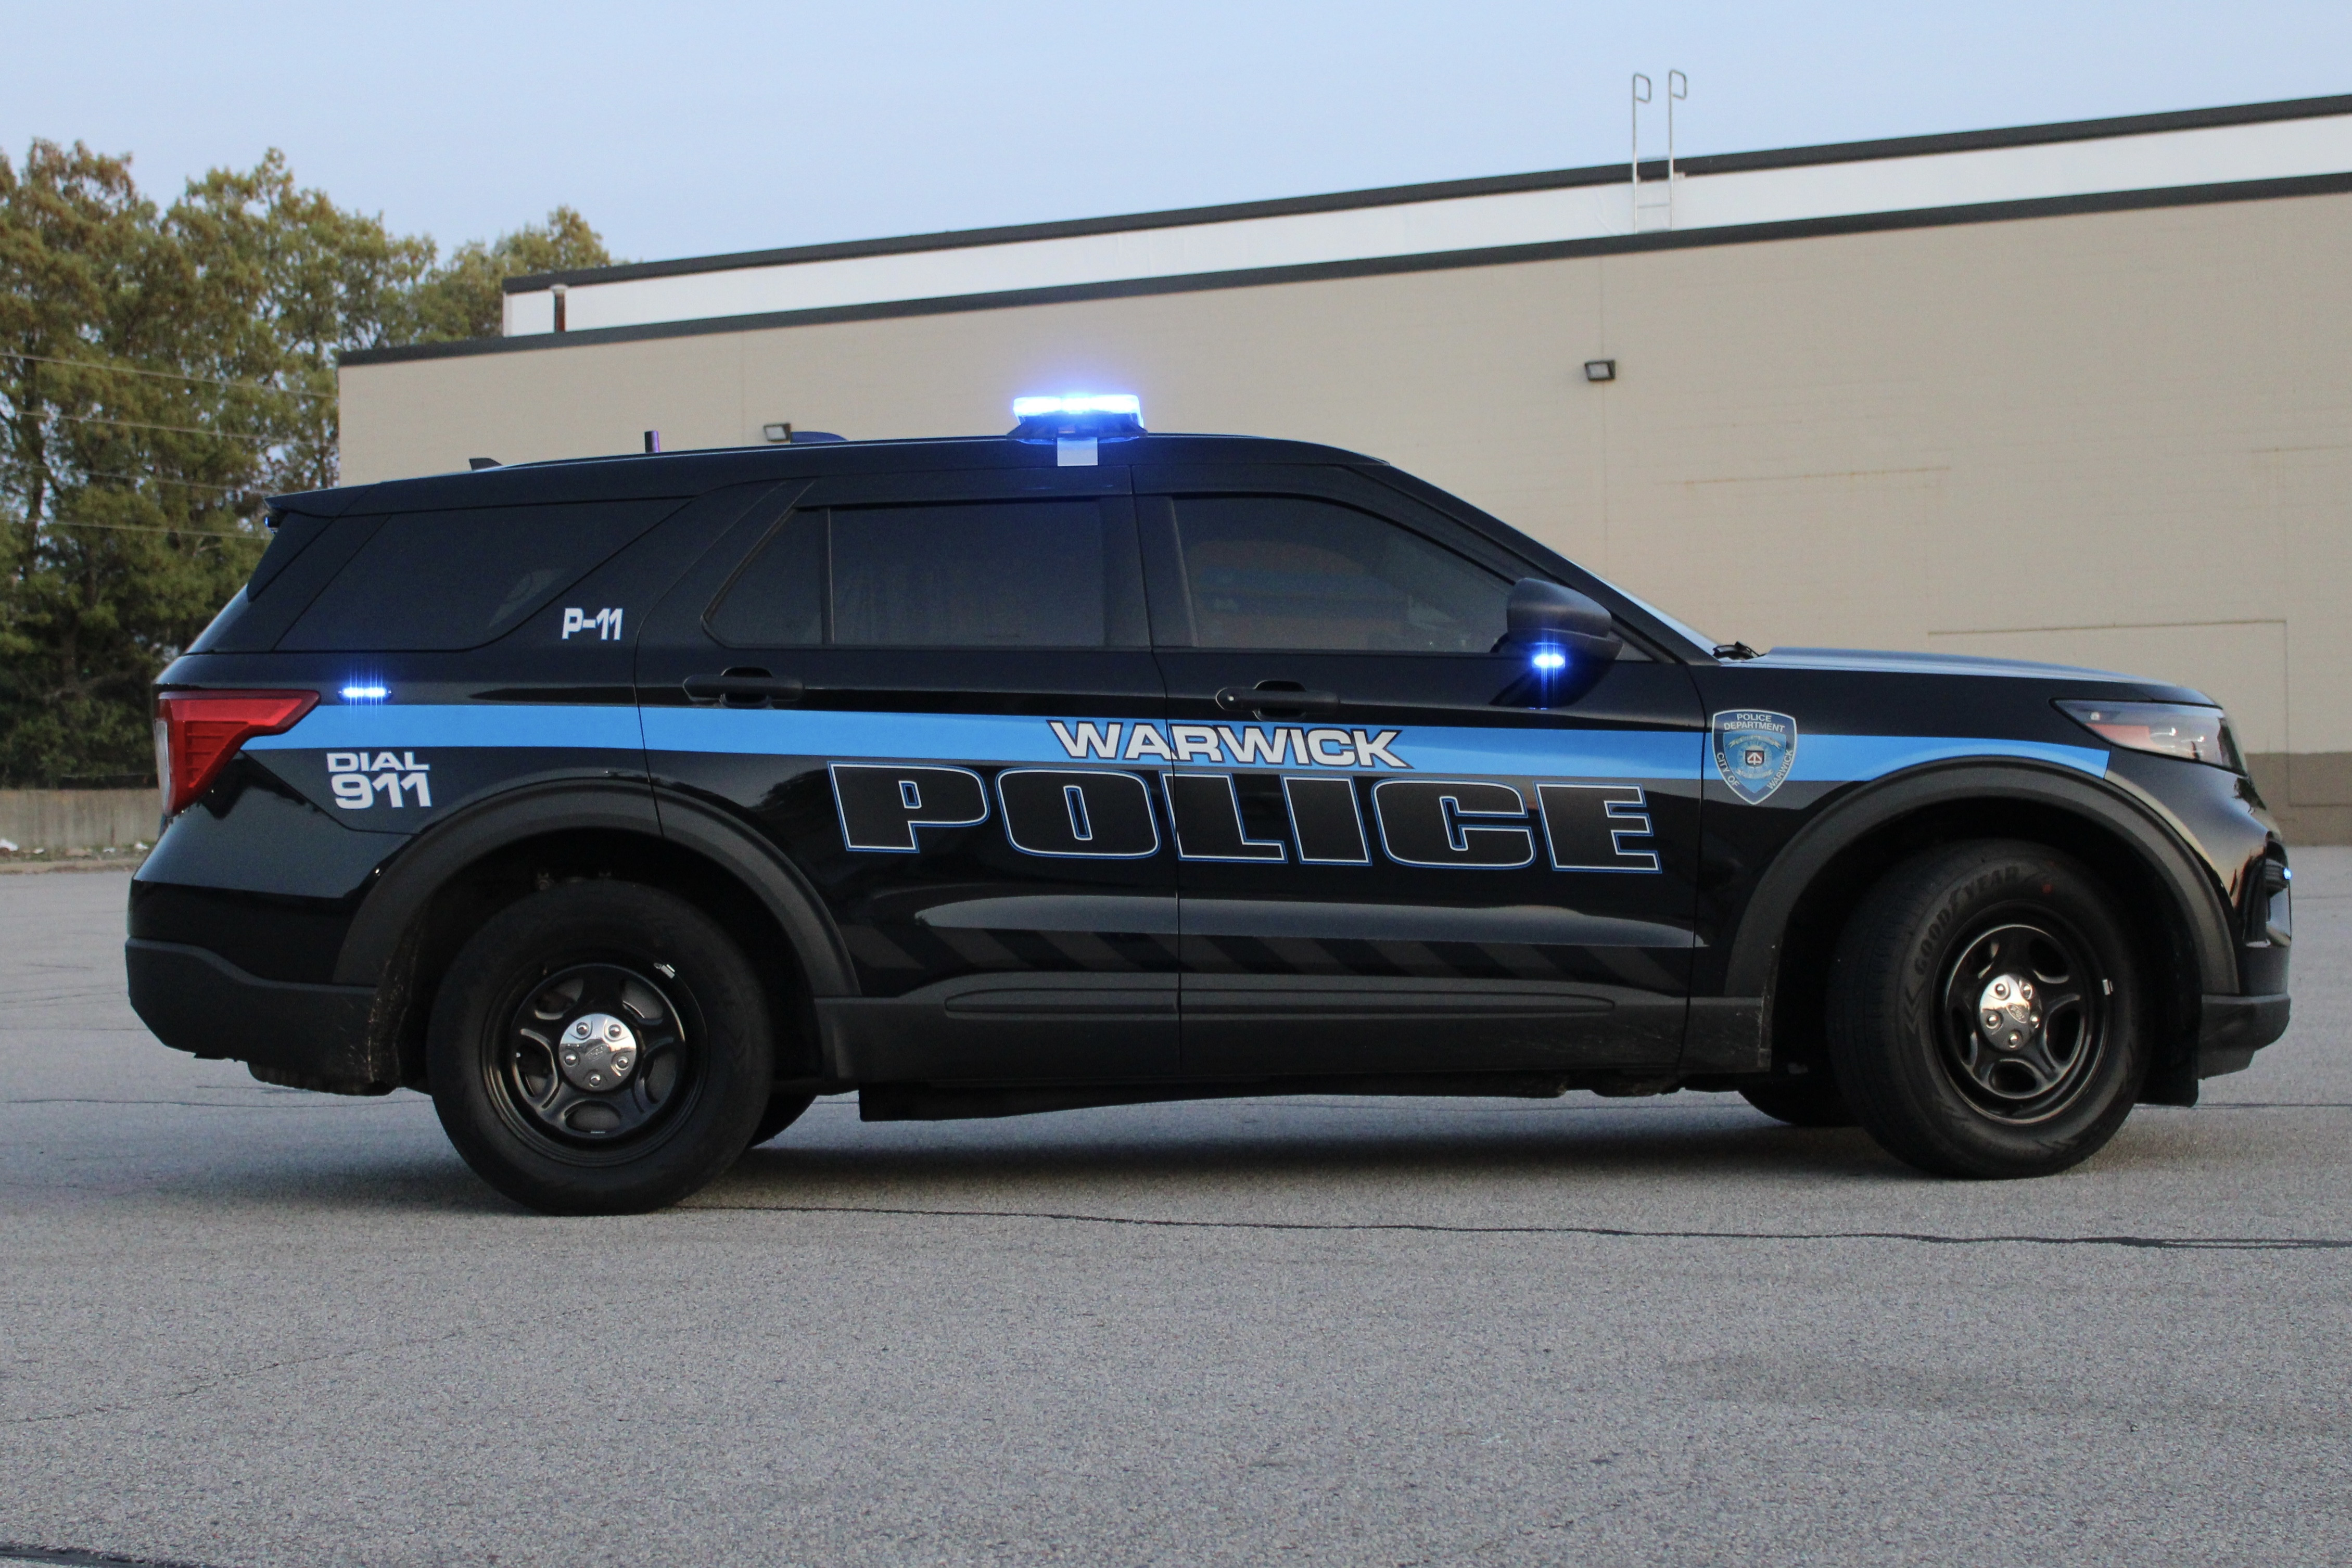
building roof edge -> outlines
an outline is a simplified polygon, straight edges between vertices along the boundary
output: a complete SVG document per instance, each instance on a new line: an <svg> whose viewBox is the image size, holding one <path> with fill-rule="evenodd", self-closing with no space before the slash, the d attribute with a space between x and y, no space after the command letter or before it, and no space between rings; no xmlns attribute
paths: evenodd
<svg viewBox="0 0 2352 1568"><path fill-rule="evenodd" d="M1629 178L1627 162L1116 215L840 242L516 276L503 280L506 294L537 292L558 283L575 286L912 253L967 248L1422 203L1614 183ZM1743 152L1697 155L1675 161L1682 173L1700 175L1890 159L2104 139L2352 114L2352 94L2231 106ZM1644 178L1664 176L1664 162L1643 161Z"/></svg>

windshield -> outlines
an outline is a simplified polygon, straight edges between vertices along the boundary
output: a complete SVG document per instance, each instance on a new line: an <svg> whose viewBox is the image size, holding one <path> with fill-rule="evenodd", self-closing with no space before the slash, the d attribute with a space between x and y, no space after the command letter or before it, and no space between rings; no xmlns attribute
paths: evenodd
<svg viewBox="0 0 2352 1568"><path fill-rule="evenodd" d="M1719 644L1714 639L1632 592L1612 580L1609 585L1617 593L1704 651L1711 651Z"/></svg>

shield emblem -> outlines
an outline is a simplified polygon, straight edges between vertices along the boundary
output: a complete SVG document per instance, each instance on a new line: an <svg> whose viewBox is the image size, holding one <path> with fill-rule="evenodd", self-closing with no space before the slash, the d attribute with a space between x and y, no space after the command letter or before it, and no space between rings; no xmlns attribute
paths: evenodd
<svg viewBox="0 0 2352 1568"><path fill-rule="evenodd" d="M1715 765L1727 785L1743 800L1750 804L1760 803L1778 789L1793 766L1799 737L1797 722L1788 715L1762 710L1730 710L1715 714L1711 723Z"/></svg>

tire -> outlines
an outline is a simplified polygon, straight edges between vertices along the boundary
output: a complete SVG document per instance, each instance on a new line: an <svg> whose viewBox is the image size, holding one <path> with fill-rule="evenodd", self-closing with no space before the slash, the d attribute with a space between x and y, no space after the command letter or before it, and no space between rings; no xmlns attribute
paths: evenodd
<svg viewBox="0 0 2352 1568"><path fill-rule="evenodd" d="M1831 1073L1818 1068L1804 1077L1779 1078L1740 1087L1738 1092L1752 1107L1789 1125L1803 1128L1847 1128L1856 1125L1856 1119Z"/></svg>
<svg viewBox="0 0 2352 1568"><path fill-rule="evenodd" d="M437 1113L457 1151L484 1180L516 1201L548 1214L619 1214L657 1209L698 1190L740 1155L770 1103L773 1041L764 990L747 961L715 923L677 896L635 883L587 881L541 891L498 913L463 946L442 980L430 1021L427 1066Z"/></svg>
<svg viewBox="0 0 2352 1568"><path fill-rule="evenodd" d="M2103 1147L2129 1115L2150 1060L2142 962L2110 895L2077 862L2046 847L2022 842L1975 841L1932 850L1896 867L1864 898L1845 928L1830 972L1828 1033L1832 1071L1858 1121L1893 1155L1931 1175L1979 1179L2037 1176L2069 1168Z"/></svg>
<svg viewBox="0 0 2352 1568"><path fill-rule="evenodd" d="M770 1142L799 1119L814 1104L814 1095L804 1093L783 1093L772 1096L751 1136L747 1148L756 1147Z"/></svg>

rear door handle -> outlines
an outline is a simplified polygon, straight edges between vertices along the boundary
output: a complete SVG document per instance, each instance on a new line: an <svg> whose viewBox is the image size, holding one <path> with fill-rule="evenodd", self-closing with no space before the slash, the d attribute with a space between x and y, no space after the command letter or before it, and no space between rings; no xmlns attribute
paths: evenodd
<svg viewBox="0 0 2352 1568"><path fill-rule="evenodd" d="M727 707L751 708L800 702L806 692L803 681L794 677L775 677L763 669L736 668L716 674L698 674L686 677L681 685L689 699L699 702L717 702Z"/></svg>
<svg viewBox="0 0 2352 1568"><path fill-rule="evenodd" d="M1214 702L1221 710L1230 713L1248 713L1258 718L1335 716L1340 708L1340 697L1336 692L1307 690L1287 682L1284 683L1263 683L1254 687L1229 686L1216 691Z"/></svg>

